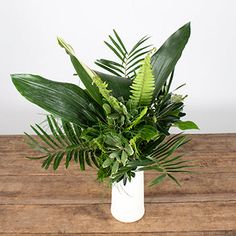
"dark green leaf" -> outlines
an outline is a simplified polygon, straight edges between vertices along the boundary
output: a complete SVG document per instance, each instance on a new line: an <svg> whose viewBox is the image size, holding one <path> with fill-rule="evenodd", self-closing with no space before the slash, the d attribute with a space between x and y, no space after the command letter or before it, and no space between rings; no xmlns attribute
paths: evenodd
<svg viewBox="0 0 236 236"><path fill-rule="evenodd" d="M102 80L108 84L108 90L109 88L112 92L112 95L116 97L117 98L122 97L126 100L130 99L129 98L130 92L130 88L131 82L129 79L121 77L115 76L110 75L106 74L96 71L96 73Z"/></svg>
<svg viewBox="0 0 236 236"><path fill-rule="evenodd" d="M91 111L89 104L93 104L93 106L97 107L97 111L101 110L87 94L84 90L75 85L67 83L62 83L49 80L36 75L26 74L15 74L11 76L14 84L19 92L26 98L30 101L41 107L47 111L51 113L59 116L70 122L81 125L88 125L92 123L97 123L97 118L99 115Z"/></svg>
<svg viewBox="0 0 236 236"><path fill-rule="evenodd" d="M54 155L50 155L49 157L48 155L48 158L44 160L42 164L42 168L46 169L46 171L49 167L52 161L53 161Z"/></svg>
<svg viewBox="0 0 236 236"><path fill-rule="evenodd" d="M187 23L178 30L168 38L158 51L152 56L152 65L153 71L155 78L155 86L154 97L156 97L168 78L168 77L175 67L175 66L181 55L184 48L187 43L190 36L190 23Z"/></svg>
<svg viewBox="0 0 236 236"><path fill-rule="evenodd" d="M73 150L69 151L68 150L66 157L66 161L65 165L66 169L68 168L71 160L73 156Z"/></svg>
<svg viewBox="0 0 236 236"><path fill-rule="evenodd" d="M84 155L84 151L81 151L80 149L79 154L79 158L80 168L82 171L85 170L85 162L84 157L85 159Z"/></svg>
<svg viewBox="0 0 236 236"><path fill-rule="evenodd" d="M169 173L167 174L169 178L171 178L178 186L182 186L181 185L177 179L172 175Z"/></svg>
<svg viewBox="0 0 236 236"><path fill-rule="evenodd" d="M102 105L102 98L98 90L98 89L93 83L92 77L95 76L94 72L87 67L87 66L82 63L77 59L71 46L64 41L63 39L59 38L58 37L58 42L61 47L65 49L66 53L70 56L71 61L77 74L80 78L87 90L90 95L98 104Z"/></svg>
<svg viewBox="0 0 236 236"><path fill-rule="evenodd" d="M154 185L159 184L163 181L166 176L166 173L162 174L153 180L151 182L149 185L149 186L153 186Z"/></svg>
<svg viewBox="0 0 236 236"><path fill-rule="evenodd" d="M127 53L127 51L120 37L117 32L113 29L113 31L118 41L122 47L125 53Z"/></svg>
<svg viewBox="0 0 236 236"><path fill-rule="evenodd" d="M57 170L63 158L64 154L65 153L58 153L55 158L54 160L53 167L54 170Z"/></svg>

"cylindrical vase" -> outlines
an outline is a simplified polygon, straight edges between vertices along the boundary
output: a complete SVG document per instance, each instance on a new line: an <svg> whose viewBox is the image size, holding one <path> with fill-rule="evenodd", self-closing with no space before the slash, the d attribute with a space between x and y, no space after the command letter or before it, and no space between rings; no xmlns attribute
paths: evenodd
<svg viewBox="0 0 236 236"><path fill-rule="evenodd" d="M123 181L121 181L112 185L111 210L111 212L114 218L122 222L134 222L142 218L144 214L145 210L144 205L144 172L142 171L137 171L135 177L131 179L131 182L127 181L126 185L124 185Z"/></svg>

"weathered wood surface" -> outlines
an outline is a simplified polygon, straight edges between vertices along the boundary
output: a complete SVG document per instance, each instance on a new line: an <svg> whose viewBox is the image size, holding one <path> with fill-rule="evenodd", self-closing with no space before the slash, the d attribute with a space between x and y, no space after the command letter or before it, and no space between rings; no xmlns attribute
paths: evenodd
<svg viewBox="0 0 236 236"><path fill-rule="evenodd" d="M23 157L35 154L24 144L22 136L0 136L0 236L25 235L29 236L34 235L99 235L125 235L132 236L136 235L193 236L209 235L213 236L227 235L236 236L236 133L207 135L191 135L192 141L185 146L186 158L193 160L200 166L195 170L200 173L191 175L178 175L182 184L181 188L169 181L163 183L157 187L145 188L146 213L144 218L136 223L128 224L119 223L112 218L110 212L110 190L106 185L96 183L96 172L91 168L84 172L79 171L78 166L72 164L68 171L61 167L57 172L42 170L38 161L30 161ZM155 172L148 172L144 174L146 184L155 176Z"/></svg>

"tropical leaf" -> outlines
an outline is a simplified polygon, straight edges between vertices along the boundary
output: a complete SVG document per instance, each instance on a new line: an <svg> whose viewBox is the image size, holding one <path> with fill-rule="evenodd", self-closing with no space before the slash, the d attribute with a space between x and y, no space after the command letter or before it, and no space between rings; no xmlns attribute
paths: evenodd
<svg viewBox="0 0 236 236"><path fill-rule="evenodd" d="M95 72L90 69L85 65L81 62L79 61L75 55L73 48L68 44L61 38L58 37L57 39L60 46L65 49L66 53L70 56L71 61L74 67L77 74L80 78L87 90L90 95L98 104L102 105L102 102L101 97L98 90L96 86L93 85L93 80L91 79L95 76L96 76Z"/></svg>
<svg viewBox="0 0 236 236"><path fill-rule="evenodd" d="M122 77L115 76L106 74L96 71L95 71L98 76L102 79L102 81L107 83L108 87L107 88L112 91L111 92L114 97L119 98L123 97L124 100L128 100L130 95L130 88L132 81L126 78Z"/></svg>
<svg viewBox="0 0 236 236"><path fill-rule="evenodd" d="M73 84L57 82L49 80L37 75L27 74L15 74L11 75L13 83L17 89L25 98L49 112L58 116L70 122L81 125L85 126L97 123L98 119L103 119L103 112L101 107L94 102L86 92L77 86Z"/></svg>
<svg viewBox="0 0 236 236"><path fill-rule="evenodd" d="M99 166L96 160L91 154L92 150L90 149L88 144L84 143L80 136L78 132L81 128L77 125L71 123L64 120L58 121L52 115L47 117L48 126L52 134L50 134L44 129L39 125L31 126L33 130L38 137L37 139L30 135L26 134L29 144L33 144L32 147L37 150L41 150L41 152L45 155L37 157L27 157L34 160L44 159L41 167L48 169L52 165L54 170L58 169L58 168L63 160L64 159L65 168L68 168L71 161L73 160L77 163L79 162L81 171L85 169L85 160L88 165L92 166L92 162L95 166Z"/></svg>
<svg viewBox="0 0 236 236"><path fill-rule="evenodd" d="M105 70L116 76L132 79L134 78L136 74L136 70L141 66L141 63L147 53L150 51L151 45L145 45L144 47L144 43L150 38L146 36L140 39L132 48L129 52L127 50L123 42L118 34L115 30L113 30L114 34L113 38L110 34L109 36L110 42L105 41L105 43L119 59L119 62L114 61L105 59L96 60L95 64L96 64Z"/></svg>
<svg viewBox="0 0 236 236"><path fill-rule="evenodd" d="M190 141L185 137L187 136L181 135L179 134L174 136L166 141L163 142L157 145L157 146L148 157L150 161L145 163L141 163L143 167L139 168L139 170L155 170L161 174L155 179L151 181L150 186L157 184L158 184L164 180L164 178L168 177L172 180L178 185L180 185L178 180L177 179L173 174L173 173L182 172L191 173L193 172L188 169L196 166L194 165L188 165L184 163L191 162L190 160L184 160L182 159L183 155L178 155L173 157L173 153L179 148L187 142ZM136 165L138 166L142 166L137 162Z"/></svg>
<svg viewBox="0 0 236 236"><path fill-rule="evenodd" d="M155 86L154 97L157 97L160 91L167 80L169 75L174 69L177 62L181 56L182 52L186 45L190 36L190 23L187 23L179 29L167 39L163 45L159 48L155 54L153 54L151 62L152 62L152 66L153 72L155 79Z"/></svg>
<svg viewBox="0 0 236 236"><path fill-rule="evenodd" d="M137 75L133 81L131 88L131 94L130 98L133 103L138 106L146 106L150 105L151 102L153 97L153 92L155 88L155 80L152 72L151 61L150 55L148 54L145 58L141 67L139 70Z"/></svg>

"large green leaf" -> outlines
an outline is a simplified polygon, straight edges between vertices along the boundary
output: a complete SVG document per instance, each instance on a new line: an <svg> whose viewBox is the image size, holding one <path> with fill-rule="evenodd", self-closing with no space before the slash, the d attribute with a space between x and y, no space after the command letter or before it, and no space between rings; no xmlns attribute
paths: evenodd
<svg viewBox="0 0 236 236"><path fill-rule="evenodd" d="M66 53L70 56L71 61L77 74L80 78L87 90L90 95L98 104L102 105L102 99L97 87L93 85L93 81L92 78L97 75L90 69L88 67L78 60L74 53L73 48L62 39L58 37L58 42L61 47L65 49Z"/></svg>
<svg viewBox="0 0 236 236"><path fill-rule="evenodd" d="M166 40L165 42L152 57L152 67L155 78L155 87L154 96L157 96L162 87L165 83L168 78L168 77L173 70L177 62L181 56L182 52L184 48L187 43L190 36L190 23L187 23L179 29Z"/></svg>
<svg viewBox="0 0 236 236"><path fill-rule="evenodd" d="M112 90L112 95L116 97L117 98L122 97L126 100L130 99L129 98L130 92L130 86L132 82L132 81L126 78L122 77L105 74L100 72L96 71L96 73L102 80L108 84L108 89Z"/></svg>
<svg viewBox="0 0 236 236"><path fill-rule="evenodd" d="M11 75L13 83L19 92L26 98L33 103L39 106L49 112L63 118L68 121L76 124L83 125L88 125L92 123L96 123L98 118L100 117L101 111L100 107L90 97L86 92L77 86L72 84L66 83L62 83L49 80L46 79L37 75L25 74L15 74Z"/></svg>
<svg viewBox="0 0 236 236"><path fill-rule="evenodd" d="M116 97L122 97L127 100L128 100L129 96L129 87L131 83L131 81L127 79L122 77L109 75L96 71L96 72L92 70L85 65L77 59L71 46L64 41L63 39L59 38L58 37L58 42L60 46L64 48L67 53L70 57L72 63L78 75L86 88L88 92L95 101L101 105L102 103L102 99L98 89L96 85L93 84L93 80L92 78L97 75L103 80L103 81L108 83L108 87L111 91L112 89L112 94Z"/></svg>

